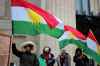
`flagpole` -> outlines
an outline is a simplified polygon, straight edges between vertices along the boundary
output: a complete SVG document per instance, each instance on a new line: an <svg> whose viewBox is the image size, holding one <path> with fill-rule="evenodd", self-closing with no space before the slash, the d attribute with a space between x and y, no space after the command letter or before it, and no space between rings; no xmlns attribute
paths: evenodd
<svg viewBox="0 0 100 66"><path fill-rule="evenodd" d="M13 25L15 23L13 23L11 18L11 30L10 41L9 50L8 61L7 66L10 66L10 60L12 59L10 59L12 52L11 54L12 49L11 51L12 45L12 40L14 32L13 29Z"/></svg>
<svg viewBox="0 0 100 66"><path fill-rule="evenodd" d="M12 36L10 36L10 42L9 49L8 60L7 66L10 66L10 59L11 53L12 41L11 42Z"/></svg>
<svg viewBox="0 0 100 66"><path fill-rule="evenodd" d="M10 40L9 51L8 62L7 66L10 66L10 59L12 52L11 54L12 49L11 51L12 45L12 39L14 38L13 33L14 35L13 26L14 23L11 21L11 27L12 25L11 29L11 33Z"/></svg>

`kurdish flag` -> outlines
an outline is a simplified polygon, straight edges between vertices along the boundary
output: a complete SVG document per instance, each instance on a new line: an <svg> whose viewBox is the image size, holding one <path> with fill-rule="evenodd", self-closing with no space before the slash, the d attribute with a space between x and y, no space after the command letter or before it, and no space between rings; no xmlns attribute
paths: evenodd
<svg viewBox="0 0 100 66"><path fill-rule="evenodd" d="M33 27L33 23L31 19L28 15L28 13L24 7L20 7L16 6L17 7L11 7L12 13L11 11L12 15L12 23L13 33L16 34L24 34L35 35L39 34L37 30L36 32L34 25Z"/></svg>
<svg viewBox="0 0 100 66"><path fill-rule="evenodd" d="M64 48L65 46L69 44L73 44L77 46L82 49L86 48L87 44L86 46L86 39L84 35L75 29L69 26L64 26L64 32L62 36L58 39L60 47L60 48Z"/></svg>
<svg viewBox="0 0 100 66"><path fill-rule="evenodd" d="M64 26L65 31L63 35L58 39L60 48L63 48L69 44L73 44L82 49L83 49L83 52L87 55L91 57L98 63L100 63L100 47L95 37L92 32L89 32L88 37L86 37L81 33L77 30L69 26Z"/></svg>
<svg viewBox="0 0 100 66"><path fill-rule="evenodd" d="M87 44L87 47L84 52L94 59L96 61L99 63L100 63L100 46L97 41L93 33L92 32L91 30L88 34L87 41L86 40Z"/></svg>
<svg viewBox="0 0 100 66"><path fill-rule="evenodd" d="M12 5L11 9L12 13L11 11L12 15L12 21L13 27L12 25L13 29L13 33L16 34L32 35L34 35L32 36L37 35L41 33L46 34L52 36L56 38L60 37L63 33L64 32L61 28L61 26L59 26L59 22L56 17L43 10L44 9L40 8L33 4L27 2L23 0L12 0ZM52 29L51 26L56 27Z"/></svg>

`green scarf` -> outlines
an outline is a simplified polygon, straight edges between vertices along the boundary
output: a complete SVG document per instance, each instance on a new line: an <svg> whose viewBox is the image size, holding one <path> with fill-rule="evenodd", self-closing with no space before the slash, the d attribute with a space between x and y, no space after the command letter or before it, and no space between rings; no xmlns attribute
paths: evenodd
<svg viewBox="0 0 100 66"><path fill-rule="evenodd" d="M40 57L39 58L39 65L42 66L46 66L46 60Z"/></svg>

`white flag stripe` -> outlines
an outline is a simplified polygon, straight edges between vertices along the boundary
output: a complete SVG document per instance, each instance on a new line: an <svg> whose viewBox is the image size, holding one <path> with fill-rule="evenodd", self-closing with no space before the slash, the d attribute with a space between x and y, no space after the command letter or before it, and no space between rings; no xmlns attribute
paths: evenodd
<svg viewBox="0 0 100 66"><path fill-rule="evenodd" d="M69 37L67 32L63 32L65 33L57 40L60 41L66 39L68 38L66 37Z"/></svg>
<svg viewBox="0 0 100 66"><path fill-rule="evenodd" d="M43 19L45 18L40 17L42 18L42 22L43 24L47 24L47 22Z"/></svg>
<svg viewBox="0 0 100 66"><path fill-rule="evenodd" d="M63 22L58 18L55 16L54 16L59 23L59 25L58 23L56 27L60 29L64 30L64 22Z"/></svg>
<svg viewBox="0 0 100 66"><path fill-rule="evenodd" d="M92 40L88 38L87 39L87 44L88 48L89 48L96 52L97 50L96 42L95 42Z"/></svg>
<svg viewBox="0 0 100 66"><path fill-rule="evenodd" d="M64 30L64 24L63 23L59 23L56 27L57 28Z"/></svg>
<svg viewBox="0 0 100 66"><path fill-rule="evenodd" d="M27 11L24 7L14 6L15 7L11 7L11 10L12 20L22 21L26 21L31 22L32 21L29 17Z"/></svg>

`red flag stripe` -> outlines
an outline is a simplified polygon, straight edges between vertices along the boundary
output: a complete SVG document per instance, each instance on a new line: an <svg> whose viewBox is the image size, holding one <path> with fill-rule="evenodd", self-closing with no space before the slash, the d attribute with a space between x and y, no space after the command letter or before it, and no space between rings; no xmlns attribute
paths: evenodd
<svg viewBox="0 0 100 66"><path fill-rule="evenodd" d="M89 38L96 42L97 42L96 38L92 32L93 31L89 31L88 36Z"/></svg>
<svg viewBox="0 0 100 66"><path fill-rule="evenodd" d="M78 38L84 40L86 40L86 38L82 33L75 29L69 26L64 26L64 30L66 31L70 31Z"/></svg>

